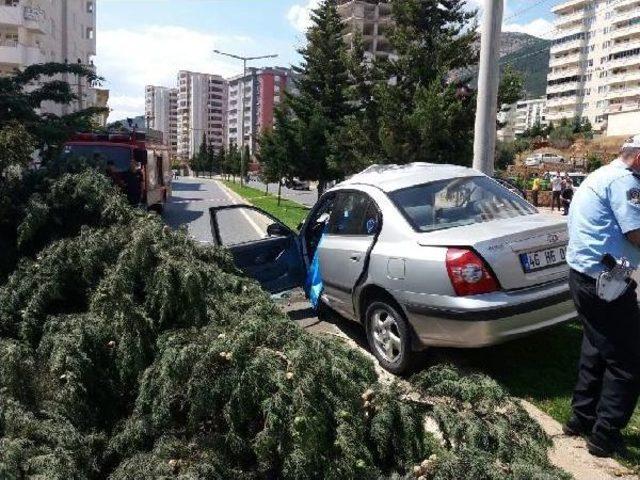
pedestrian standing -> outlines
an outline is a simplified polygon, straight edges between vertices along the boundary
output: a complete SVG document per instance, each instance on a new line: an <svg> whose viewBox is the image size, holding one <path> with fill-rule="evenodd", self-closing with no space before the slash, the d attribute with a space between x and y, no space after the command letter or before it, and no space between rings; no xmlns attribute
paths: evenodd
<svg viewBox="0 0 640 480"><path fill-rule="evenodd" d="M577 384L575 388L572 403L573 416L563 429L566 434L588 436L587 446L590 453L599 456L608 456L625 451L621 432L627 425L636 405L640 389L640 310L637 300L635 282L609 282L609 286L621 287L619 291L609 289L600 278L607 269L603 262L607 254L619 261L625 259L636 269L640 262L640 134L624 144L619 158L591 174L576 191L569 215L569 241L567 261L571 269L569 280L572 295L583 330L583 337Z"/></svg>
<svg viewBox="0 0 640 480"><path fill-rule="evenodd" d="M533 206L538 207L539 198L539 194L541 187L541 181L538 174L534 172L534 177L532 187L532 194Z"/></svg>
<svg viewBox="0 0 640 480"><path fill-rule="evenodd" d="M562 201L563 207L563 215L566 216L568 215L570 207L574 194L573 182L569 177L565 182L564 188L561 192Z"/></svg>
<svg viewBox="0 0 640 480"><path fill-rule="evenodd" d="M554 207L555 209L556 205L559 212L561 208L561 196L562 190L561 188L562 184L562 180L559 175L554 175L551 181L552 191L552 200L551 211L554 211Z"/></svg>

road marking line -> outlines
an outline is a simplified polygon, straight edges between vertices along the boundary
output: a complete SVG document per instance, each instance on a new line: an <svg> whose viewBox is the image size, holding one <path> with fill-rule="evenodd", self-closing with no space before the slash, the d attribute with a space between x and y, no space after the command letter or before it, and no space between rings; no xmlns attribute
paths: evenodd
<svg viewBox="0 0 640 480"><path fill-rule="evenodd" d="M219 181L215 180L215 183L219 186L232 202L238 202L245 205L252 205L247 201L243 198L231 190ZM258 234L259 238L263 238L264 232L255 222L254 220L250 218L248 214L245 210L241 209L240 211L241 213L256 232Z"/></svg>

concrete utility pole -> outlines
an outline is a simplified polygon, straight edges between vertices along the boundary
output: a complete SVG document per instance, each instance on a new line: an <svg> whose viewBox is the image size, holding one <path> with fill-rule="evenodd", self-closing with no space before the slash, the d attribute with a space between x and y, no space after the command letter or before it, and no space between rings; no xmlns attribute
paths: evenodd
<svg viewBox="0 0 640 480"><path fill-rule="evenodd" d="M247 62L249 61L272 58L277 58L278 54L250 57L245 57L220 51L216 49L214 53L243 61L243 67L242 88L238 89L242 96L241 98L240 141L240 159L241 163L240 170L240 185L243 186L244 178L243 174L246 159L244 157L245 153L244 142L245 133L244 135L245 124L244 120L245 114L245 80L247 73Z"/></svg>
<svg viewBox="0 0 640 480"><path fill-rule="evenodd" d="M485 7L481 35L481 44L477 101L477 109L475 126L473 167L488 175L493 175L496 140L497 101L499 82L499 58L501 29L503 18L504 0L488 0L484 2Z"/></svg>

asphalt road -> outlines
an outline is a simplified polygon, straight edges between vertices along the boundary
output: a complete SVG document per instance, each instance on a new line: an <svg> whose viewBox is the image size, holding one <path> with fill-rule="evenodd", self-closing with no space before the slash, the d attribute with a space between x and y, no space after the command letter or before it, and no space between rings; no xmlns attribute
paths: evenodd
<svg viewBox="0 0 640 480"><path fill-rule="evenodd" d="M296 202L309 207L313 207L317 201L317 190L312 190L308 191L304 190L294 190L283 187L281 193L282 197ZM265 189L265 184L258 181L249 181L248 186L264 191ZM278 185L274 183L269 185L269 193L273 194L277 194Z"/></svg>
<svg viewBox="0 0 640 480"><path fill-rule="evenodd" d="M174 228L186 227L190 235L197 241L208 243L213 241L210 219L209 209L213 207L231 205L242 203L240 199L233 196L215 180L185 177L173 180L172 187L172 195L169 202L165 206L163 217L168 225ZM228 245L245 241L256 240L265 236L267 224L263 216L244 209L240 211L231 211L221 212L218 218L223 242Z"/></svg>

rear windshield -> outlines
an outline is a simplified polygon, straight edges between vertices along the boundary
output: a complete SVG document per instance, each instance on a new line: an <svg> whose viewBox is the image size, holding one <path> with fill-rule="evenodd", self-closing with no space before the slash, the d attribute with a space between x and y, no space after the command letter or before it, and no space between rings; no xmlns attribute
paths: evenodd
<svg viewBox="0 0 640 480"><path fill-rule="evenodd" d="M68 158L81 158L93 166L103 168L112 163L116 172L125 172L131 170L131 151L128 147L110 146L88 145L66 145L62 155L63 159Z"/></svg>
<svg viewBox="0 0 640 480"><path fill-rule="evenodd" d="M524 200L488 177L466 177L439 181L399 190L388 195L417 232L427 232L467 225L524 216L537 213L536 209Z"/></svg>

